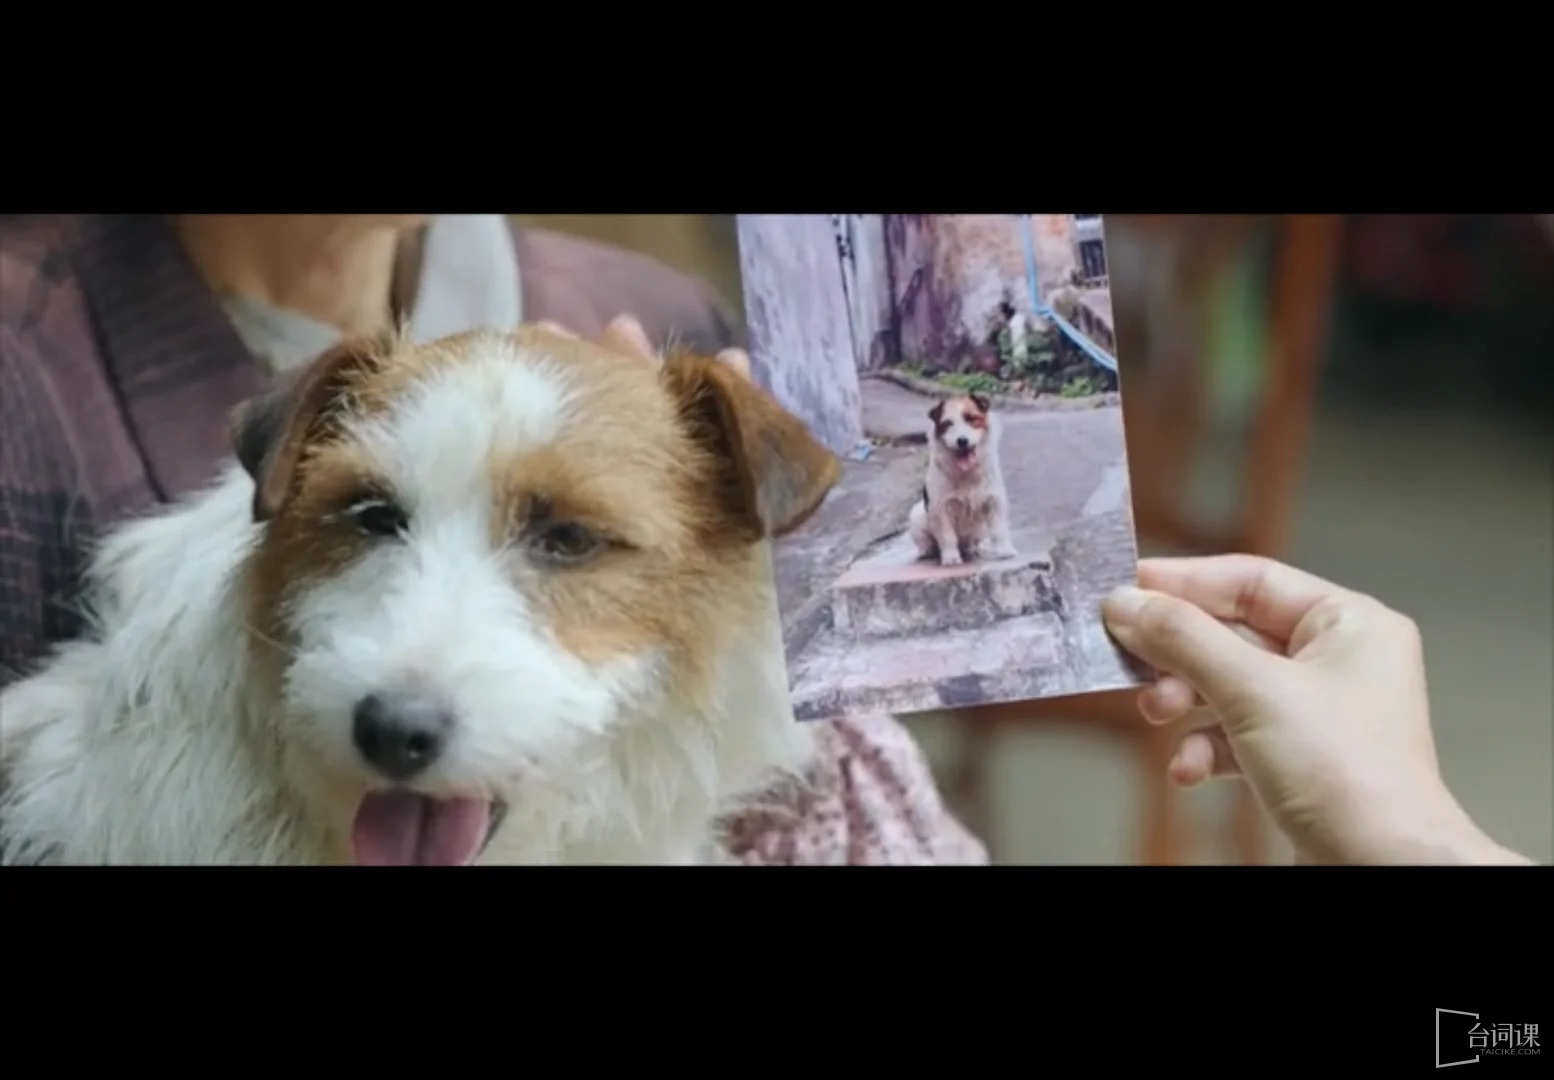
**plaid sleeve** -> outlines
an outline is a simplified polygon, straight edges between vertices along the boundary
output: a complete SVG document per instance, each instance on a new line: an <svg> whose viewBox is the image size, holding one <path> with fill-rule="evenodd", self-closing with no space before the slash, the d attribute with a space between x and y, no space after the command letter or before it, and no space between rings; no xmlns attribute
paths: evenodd
<svg viewBox="0 0 1554 1080"><path fill-rule="evenodd" d="M61 465L63 448L68 446L39 378L42 370L35 356L11 329L0 325L0 686L29 671L53 643L75 636L82 627L78 615L68 602L79 579L80 563L76 546L69 541L71 512L86 510L72 491L69 469Z"/></svg>

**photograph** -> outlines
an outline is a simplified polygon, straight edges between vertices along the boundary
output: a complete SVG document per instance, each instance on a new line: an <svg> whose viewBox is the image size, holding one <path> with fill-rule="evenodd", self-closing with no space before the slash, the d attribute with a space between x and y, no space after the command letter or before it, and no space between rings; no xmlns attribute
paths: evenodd
<svg viewBox="0 0 1554 1080"><path fill-rule="evenodd" d="M1102 215L788 215L739 215L737 226L752 376L844 462L843 479L815 514L772 546L788 673L796 718L812 720L964 708L1126 688L1146 684L1150 675L1116 646L1104 629L1099 605L1115 587L1136 581L1137 559Z"/></svg>

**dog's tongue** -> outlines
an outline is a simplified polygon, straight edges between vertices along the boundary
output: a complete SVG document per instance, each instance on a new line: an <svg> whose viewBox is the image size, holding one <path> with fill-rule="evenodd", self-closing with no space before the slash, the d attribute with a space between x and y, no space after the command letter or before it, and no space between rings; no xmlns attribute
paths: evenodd
<svg viewBox="0 0 1554 1080"><path fill-rule="evenodd" d="M956 460L958 466L961 471L969 471L975 467L977 463L977 450L972 448L959 455Z"/></svg>
<svg viewBox="0 0 1554 1080"><path fill-rule="evenodd" d="M474 860L490 826L490 806L486 802L469 799L437 800L409 793L370 793L359 806L353 826L353 842L357 864L376 866L461 866Z"/></svg>

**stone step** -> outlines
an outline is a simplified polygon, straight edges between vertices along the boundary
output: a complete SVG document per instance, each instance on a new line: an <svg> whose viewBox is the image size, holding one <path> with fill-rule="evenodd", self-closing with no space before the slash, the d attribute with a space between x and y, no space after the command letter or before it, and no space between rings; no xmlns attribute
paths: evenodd
<svg viewBox="0 0 1554 1080"><path fill-rule="evenodd" d="M986 629L861 641L829 631L816 637L790 673L796 717L801 720L823 720L852 715L899 714L1053 696L1085 689L1074 685L1062 624L1056 614L1042 613L1003 621Z"/></svg>
<svg viewBox="0 0 1554 1080"><path fill-rule="evenodd" d="M839 635L856 639L883 639L961 631L981 631L1011 619L1059 610L1060 602L1053 580L1051 558L1044 553L995 562L974 562L947 568L931 562L859 564L837 579L832 590L832 626Z"/></svg>

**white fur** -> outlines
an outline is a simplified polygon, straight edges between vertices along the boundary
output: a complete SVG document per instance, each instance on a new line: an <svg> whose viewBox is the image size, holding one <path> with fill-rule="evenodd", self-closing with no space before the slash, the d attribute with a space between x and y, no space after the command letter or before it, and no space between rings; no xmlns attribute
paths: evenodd
<svg viewBox="0 0 1554 1080"><path fill-rule="evenodd" d="M929 430L929 461L924 487L924 497L915 502L909 516L908 530L921 557L937 557L943 566L959 565L968 557L1003 559L1016 556L1010 532L1008 497L1000 460L1001 421L996 413L988 411L985 429L968 424L957 412L945 415L951 421L941 435L933 422ZM970 470L958 467L955 449L962 438L976 450L977 462Z"/></svg>
<svg viewBox="0 0 1554 1080"><path fill-rule="evenodd" d="M109 534L94 562L90 597L98 628L88 639L66 646L42 671L0 692L0 833L6 861L81 864L309 864L350 862L349 829L355 806L374 781L351 747L350 707L366 694L412 688L446 700L459 720L446 751L413 786L425 794L500 797L508 816L480 860L489 863L686 863L722 860L712 824L740 800L801 769L809 752L808 730L791 719L771 574L752 575L750 595L733 598L710 701L694 709L672 702L666 658L654 650L593 665L565 650L523 597L523 552L491 546L489 458L547 443L567 424L573 395L564 374L541 358L513 356L504 341L418 387L384 417L350 425L411 516L409 536L382 542L344 572L300 594L287 617L297 636L280 686L253 660L244 569L262 534L250 517L253 481L233 464L208 492Z"/></svg>

